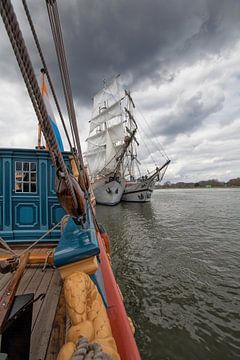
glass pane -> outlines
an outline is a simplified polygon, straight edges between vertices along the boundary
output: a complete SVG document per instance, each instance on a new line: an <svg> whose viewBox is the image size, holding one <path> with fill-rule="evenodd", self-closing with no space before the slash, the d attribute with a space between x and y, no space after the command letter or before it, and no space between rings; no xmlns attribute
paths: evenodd
<svg viewBox="0 0 240 360"><path fill-rule="evenodd" d="M22 170L22 162L16 162L16 170Z"/></svg>
<svg viewBox="0 0 240 360"><path fill-rule="evenodd" d="M36 163L32 162L30 163L31 167L31 171L36 171Z"/></svg>
<svg viewBox="0 0 240 360"><path fill-rule="evenodd" d="M31 192L36 192L36 183L32 183L30 184L31 188Z"/></svg>
<svg viewBox="0 0 240 360"><path fill-rule="evenodd" d="M24 171L28 171L29 169L29 163L28 162L24 162L23 165L23 169Z"/></svg>
<svg viewBox="0 0 240 360"><path fill-rule="evenodd" d="M27 182L28 180L29 182L29 173L23 173L23 181Z"/></svg>
<svg viewBox="0 0 240 360"><path fill-rule="evenodd" d="M23 192L29 192L29 183L23 183Z"/></svg>
<svg viewBox="0 0 240 360"><path fill-rule="evenodd" d="M15 177L16 181L19 181L19 183L22 179L22 172L20 171L16 171Z"/></svg>
<svg viewBox="0 0 240 360"><path fill-rule="evenodd" d="M22 183L20 183L16 182L15 191L16 192L22 192Z"/></svg>
<svg viewBox="0 0 240 360"><path fill-rule="evenodd" d="M36 173L31 173L31 181L34 182L36 181Z"/></svg>

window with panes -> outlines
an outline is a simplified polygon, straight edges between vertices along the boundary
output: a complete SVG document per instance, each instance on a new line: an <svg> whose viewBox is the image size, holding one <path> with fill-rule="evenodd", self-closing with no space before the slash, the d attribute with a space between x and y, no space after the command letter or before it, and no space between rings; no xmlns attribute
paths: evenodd
<svg viewBox="0 0 240 360"><path fill-rule="evenodd" d="M36 193L37 189L37 166L36 162L25 162L16 161L15 164L15 192L18 193Z"/></svg>

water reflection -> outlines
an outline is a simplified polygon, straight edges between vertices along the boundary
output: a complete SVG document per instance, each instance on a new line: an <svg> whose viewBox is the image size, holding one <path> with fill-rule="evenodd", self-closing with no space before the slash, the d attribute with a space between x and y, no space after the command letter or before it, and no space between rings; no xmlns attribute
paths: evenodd
<svg viewBox="0 0 240 360"><path fill-rule="evenodd" d="M239 284L240 272L239 268L240 248L239 236L240 226L237 215L240 211L240 190L234 190L210 190L174 191L155 191L151 204L132 204L124 203L112 208L99 206L97 210L99 221L105 224L111 238L112 260L115 273L125 298L126 307L136 323L137 333L137 340L144 360L175 359L238 359L240 352L240 288Z"/></svg>

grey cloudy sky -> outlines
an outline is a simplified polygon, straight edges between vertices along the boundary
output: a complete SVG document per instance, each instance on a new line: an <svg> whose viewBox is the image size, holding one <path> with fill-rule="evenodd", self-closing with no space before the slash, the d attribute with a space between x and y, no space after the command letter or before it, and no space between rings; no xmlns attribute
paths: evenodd
<svg viewBox="0 0 240 360"><path fill-rule="evenodd" d="M239 176L240 162L240 36L240 0L90 0L59 0L58 4L68 61L81 139L84 147L88 131L92 97L101 87L103 79L108 79L121 72L122 81L131 91L138 109L136 116L139 124L141 148L139 149L143 164L151 170L153 164L153 159L158 160L157 144L161 143L172 161L165 180L178 181L196 181L201 179L216 178L223 180ZM31 147L36 145L36 120L3 25L0 20L0 83L1 87L0 108L0 147ZM62 99L59 80L59 74L44 0L40 1L28 1L28 3L50 71L60 99ZM20 0L13 2L37 75L41 67ZM146 148L151 152L151 157Z"/></svg>

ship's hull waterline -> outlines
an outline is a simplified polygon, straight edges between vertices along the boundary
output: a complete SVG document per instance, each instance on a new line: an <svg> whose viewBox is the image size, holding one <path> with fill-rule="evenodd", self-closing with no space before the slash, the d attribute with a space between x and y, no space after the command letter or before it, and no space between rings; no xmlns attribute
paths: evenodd
<svg viewBox="0 0 240 360"><path fill-rule="evenodd" d="M124 191L125 185L125 181L124 179L116 180L114 178L114 180L107 182L100 180L93 183L93 189L97 204L107 205L110 206L117 205L121 200Z"/></svg>
<svg viewBox="0 0 240 360"><path fill-rule="evenodd" d="M129 202L147 202L151 201L151 198L155 182L156 181L150 183L149 181L147 182L141 182L136 181L138 182L126 182L126 184L124 192L122 197L122 201Z"/></svg>

